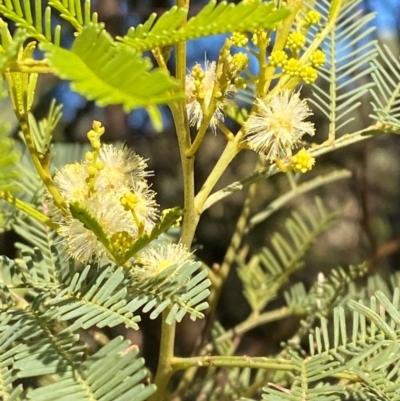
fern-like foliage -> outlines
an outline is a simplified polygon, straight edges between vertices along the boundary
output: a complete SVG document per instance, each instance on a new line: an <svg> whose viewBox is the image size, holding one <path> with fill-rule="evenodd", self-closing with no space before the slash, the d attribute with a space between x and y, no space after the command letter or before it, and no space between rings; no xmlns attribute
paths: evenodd
<svg viewBox="0 0 400 401"><path fill-rule="evenodd" d="M286 282L289 276L294 272L302 267L304 254L321 234L331 227L338 217L338 211L328 213L321 202L317 197L316 204L318 211L318 217L315 217L311 211L305 208L303 210L304 217L295 211L286 222L286 229L291 241L286 240L280 233L275 233L271 238L273 253L268 248L264 248L257 254L252 257L248 263L238 260L239 265L238 274L244 286L244 295L251 307L253 311L258 312L265 308L269 301L275 298L282 285Z"/></svg>
<svg viewBox="0 0 400 401"><path fill-rule="evenodd" d="M354 281L365 275L367 271L366 263L356 266L351 266L347 269L341 268L334 269L326 276L320 273L311 288L307 291L303 283L297 283L288 290L283 293L288 307L293 313L302 317L302 321L296 333L288 340L284 349L283 354L291 355L287 352L294 346L297 347L301 340L305 340L309 335L315 333L315 322L322 317L330 318L335 307L340 306L345 306L349 299L370 299L354 283ZM368 286L371 291L367 294L371 294L376 287Z"/></svg>
<svg viewBox="0 0 400 401"><path fill-rule="evenodd" d="M7 327L7 323L0 319L0 399L10 401L8 400L16 401L21 399L21 395L23 391L22 385L14 386L13 384L17 379L16 373L13 369L13 351L6 352L6 348L10 345L6 343L7 337L5 337L4 333L10 327ZM8 294L5 286L2 284L0 291L2 302L0 302L1 308L3 308Z"/></svg>
<svg viewBox="0 0 400 401"><path fill-rule="evenodd" d="M17 57L19 51L27 37L26 32L22 29L17 29L12 37L8 29L8 25L4 21L0 19L0 27L1 43L2 51L0 55L0 71L3 72L10 62L15 61ZM5 95L5 92L1 95L2 99ZM2 85L1 87L1 91L4 92ZM3 76L1 79L3 80Z"/></svg>
<svg viewBox="0 0 400 401"><path fill-rule="evenodd" d="M319 327L309 337L309 344L310 352L307 357L296 351L291 351L292 361L296 365L294 385L289 389L277 388L273 384L264 389L265 393L264 398L272 401L301 399L308 400L339 400L347 393L347 389L337 381L341 378L347 380L353 394L366 394L366 399L387 400L400 400L399 354L400 348L400 314L398 310L400 298L400 290L396 287L391 302L382 292L378 291L370 299L368 307L362 301L348 300L348 307L352 312L351 320L347 319L344 307L334 308L333 323L331 330L327 318L321 318Z"/></svg>
<svg viewBox="0 0 400 401"><path fill-rule="evenodd" d="M180 267L173 265L164 270L156 277L148 279L140 283L134 283L129 292L134 298L131 302L133 307L137 309L142 308L143 312L147 313L151 311L150 318L155 320L164 310L169 309L166 321L170 324L175 321L180 322L187 313L193 321L204 316L202 311L208 308L207 298L210 293L209 289L211 282L208 278L208 272L205 268L201 270L201 263L189 261Z"/></svg>
<svg viewBox="0 0 400 401"><path fill-rule="evenodd" d="M229 337L225 338L223 341L219 340L220 337L224 337L226 335L226 331L222 325L217 321L213 325L211 330L211 334L212 342L213 346L219 355L232 355L234 351L235 347L231 338Z"/></svg>
<svg viewBox="0 0 400 401"><path fill-rule="evenodd" d="M31 1L11 0L0 0L0 14L12 21L25 30L28 36L33 38L40 42L50 42L60 45L61 28L58 24L53 30L52 25L52 20L51 9L48 5L43 13L42 0L35 0L33 10L32 8Z"/></svg>
<svg viewBox="0 0 400 401"><path fill-rule="evenodd" d="M171 45L179 42L206 36L231 32L240 32L274 28L279 22L290 14L289 10L284 8L276 9L274 2L264 2L257 0L250 2L240 2L236 5L225 1L219 2L211 0L197 15L189 19L187 24L182 25L187 15L187 10L175 6L161 16L156 21L157 15L153 13L143 25L130 29L127 35L118 39L124 43L140 51Z"/></svg>
<svg viewBox="0 0 400 401"><path fill-rule="evenodd" d="M178 270L176 266L172 266L159 276L143 283L135 282L119 268L112 266L103 267L95 276L90 277L90 266L86 267L82 273L76 273L69 285L52 298L47 300L46 304L55 306L58 311L58 318L62 320L74 320L71 326L74 330L80 328L88 328L94 325L111 327L121 324L136 329L140 320L139 311L150 314L151 319L157 318L166 308L170 307L167 322L180 321L188 312L193 320L203 317L201 311L209 305L204 301L209 294L210 282L207 278L207 271L196 272L201 264L188 262Z"/></svg>
<svg viewBox="0 0 400 401"><path fill-rule="evenodd" d="M329 139L334 139L336 133L354 119L351 114L361 105L361 99L373 84L364 79L374 70L368 63L376 56L375 42L367 38L375 28L368 25L374 17L373 13L363 15L362 0L349 0L341 9L337 24L327 37L323 44L324 52L327 56L327 64L320 69L319 77L330 86L328 91L324 84L317 86L313 86L314 93L310 100L327 118L329 122ZM327 24L331 2L327 0L322 0L317 4L323 12L324 18L322 25ZM358 24L350 23L356 19ZM314 36L319 33L314 29Z"/></svg>
<svg viewBox="0 0 400 401"><path fill-rule="evenodd" d="M387 46L382 47L378 46L378 51L379 57L372 62L373 70L372 76L376 86L369 91L373 97L373 104L374 114L370 117L382 123L389 130L394 130L398 131L400 127L400 75L399 60L395 58Z"/></svg>
<svg viewBox="0 0 400 401"><path fill-rule="evenodd" d="M22 392L21 386L11 393L9 383L18 378L25 378L46 375L52 375L52 383L27 392L25 400L70 400L73 393L75 399L80 400L109 399L132 400L137 401L144 400L155 391L154 385L146 386L140 383L148 374L143 368L144 360L137 358L138 349L129 349L129 342L119 338L114 339L94 355L86 357L84 351L84 344L79 341L79 336L69 330L57 331L54 317L55 311L44 311L39 309L25 310L15 307L15 310L9 310L4 320L4 313L0 315L0 357L2 361L7 361L7 366L3 362L1 372L3 379L0 392L15 397ZM119 372L116 376L114 368Z"/></svg>
<svg viewBox="0 0 400 401"><path fill-rule="evenodd" d="M16 148L15 141L8 136L10 127L4 120L0 126L0 191L12 191L18 189L17 181L20 177L18 170L17 163L21 157L20 154ZM2 72L9 62L16 59L19 50L26 37L22 30L17 30L12 39L8 29L7 24L0 20L1 47L2 49L0 56L0 71ZM3 75L1 75L0 82L0 100L4 99L7 95L3 85ZM0 221L4 220L1 212L0 211Z"/></svg>
<svg viewBox="0 0 400 401"><path fill-rule="evenodd" d="M0 260L0 274L2 283L0 290L0 393L11 395L20 394L21 389L12 390L12 383L21 378L51 375L56 382L28 392L26 399L39 400L66 400L72 393L76 399L89 400L97 399L144 400L154 391L154 386L139 384L147 374L142 368L144 361L136 358L137 352L123 351L129 346L118 338L104 347L96 354L88 357L75 331L92 327L112 327L121 324L137 330L140 319L139 312L149 313L151 319L157 318L163 311L168 310L167 322L181 321L187 313L193 320L203 317L202 311L208 307L206 300L211 282L207 277L207 270L200 270L201 262L188 261L182 266L171 265L156 277L138 281L135 277L134 267L130 270L112 265L100 266L87 266L80 272L67 260L57 253L56 248L51 247L50 264L37 248L32 250L28 248L21 251L21 257L13 261L3 256ZM34 299L30 306L25 302L24 297ZM114 378L116 368L119 373Z"/></svg>
<svg viewBox="0 0 400 401"><path fill-rule="evenodd" d="M17 194L19 198L27 203L35 206L36 207L43 191L43 183L39 181L39 177L34 169L30 160L28 160L27 154L23 154L22 157L17 165L19 174L18 188L19 190ZM4 219L3 223L0 226L0 231L6 231L14 228L16 223L17 224L21 223L21 226L30 228L25 222L29 219L25 214L15 207L7 202L0 200L1 206L1 212ZM27 165L23 164L27 161Z"/></svg>
<svg viewBox="0 0 400 401"><path fill-rule="evenodd" d="M179 268L175 265L169 267L156 277L138 282L131 273L113 265L108 265L98 270L93 266L87 266L81 273L73 272L74 266L52 247L52 263L48 264L38 249L23 251L22 258L14 261L2 256L0 260L0 275L13 288L23 288L36 296L36 302L46 308L57 310L57 319L61 321L69 320L73 330L90 327L96 325L100 327L111 327L121 324L136 329L140 320L139 311L150 314L150 319L155 319L169 307L168 322L179 321L188 313L193 320L204 317L202 311L208 307L206 300L209 294L210 281L207 277L207 270L199 270L201 263L189 261Z"/></svg>
<svg viewBox="0 0 400 401"><path fill-rule="evenodd" d="M82 5L82 0L49 0L48 2L51 7L55 9L60 13L60 17L68 21L79 33L83 28L83 26L88 24L91 22L97 22L97 13L91 13L91 0L84 0Z"/></svg>
<svg viewBox="0 0 400 401"><path fill-rule="evenodd" d="M155 392L155 386L142 384L147 375L147 371L143 368L144 362L143 358L137 358L138 348L129 348L129 341L124 341L121 337L117 337L96 353L89 358L73 371L58 376L56 382L31 391L28 395L28 400L36 401L64 401L71 400L71 394L74 399L83 401L96 400L144 401Z"/></svg>
<svg viewBox="0 0 400 401"><path fill-rule="evenodd" d="M15 141L8 137L7 127L3 126L4 127L0 127L0 191L12 191L18 188L17 179L19 179L20 174L18 173L17 163L20 158L20 154L15 147Z"/></svg>
<svg viewBox="0 0 400 401"><path fill-rule="evenodd" d="M253 371L249 368L233 368L228 370L213 372L206 379L213 383L213 387L209 386L207 399L211 401L226 400L242 400L244 395L248 392L251 386L264 372L261 370ZM206 392L202 390L199 397L201 398Z"/></svg>
<svg viewBox="0 0 400 401"><path fill-rule="evenodd" d="M21 177L21 173L18 167L19 162L22 154L17 149L15 141L9 137L9 128L8 124L4 123L0 127L0 193L13 192L21 189L20 181ZM0 232L8 226L8 212L10 208L6 202L2 200L0 195ZM2 98L2 94L0 92L0 99ZM0 80L0 85L2 85L2 80ZM2 61L0 58L0 65Z"/></svg>
<svg viewBox="0 0 400 401"><path fill-rule="evenodd" d="M16 248L20 250L21 253L31 255L32 253L32 247L36 247L40 253L38 257L43 258L44 263L55 271L59 269L60 265L59 262L61 261L67 260L68 257L66 253L61 247L59 251L55 251L54 246L61 241L57 233L32 218L20 213L15 216L11 225L15 232L23 238L24 242L18 242L15 244Z"/></svg>
<svg viewBox="0 0 400 401"><path fill-rule="evenodd" d="M55 101L52 101L48 113L47 117L40 120L41 121L36 121L33 115L29 115L29 123L31 134L35 144L36 149L45 157L49 151L51 144L53 132L61 118L62 114L61 112L62 108L62 105L56 105Z"/></svg>
<svg viewBox="0 0 400 401"><path fill-rule="evenodd" d="M338 372L337 366L340 365L335 361L331 362L331 358L325 356L319 355L313 358L307 359L303 359L294 354L292 358L298 373L294 379L290 389L283 388L280 386L273 387L273 383L270 383L270 388L264 388L263 399L271 401L297 400L312 401L339 401L343 399L346 394L346 389L343 385L337 384L323 383L323 379L330 375L321 373L321 365L333 375Z"/></svg>
<svg viewBox="0 0 400 401"><path fill-rule="evenodd" d="M285 291L284 296L288 307L294 310L299 309L307 310L307 318L319 318L323 316L327 317L331 314L334 307L345 304L348 300L356 297L360 299L360 290L354 284L354 280L364 276L367 271L366 263L355 266L351 266L347 269L339 268L331 270L327 276L321 273L319 274L317 279L310 289L307 291L303 283L297 283L291 287L288 291Z"/></svg>
<svg viewBox="0 0 400 401"><path fill-rule="evenodd" d="M122 104L127 111L140 106L149 106L161 103L165 103L183 97L175 91L179 86L177 82L170 77L166 71L160 69L156 69L150 72L151 64L149 60L144 58L136 51L126 46L116 45L110 35L104 30L102 25L91 23L83 29L81 34L75 40L71 50L64 49L49 43L42 43L41 48L45 51L47 60L54 69L56 74L62 78L71 81L71 87L76 91L91 100L95 100L101 106L112 104Z"/></svg>
<svg viewBox="0 0 400 401"><path fill-rule="evenodd" d="M48 305L51 305L57 309L57 317L61 320L71 320L75 321L69 326L70 330L75 330L79 328L87 329L95 325L99 327L113 327L119 324L123 324L127 327L138 329L137 321L140 321L140 317L133 314L134 310L129 304L127 297L127 289L122 286L124 280L124 276L121 269L117 269L113 266L108 266L102 269L99 273L90 278L90 271L91 267L87 266L82 273L76 273L70 283L68 287L59 292L55 297L47 301Z"/></svg>

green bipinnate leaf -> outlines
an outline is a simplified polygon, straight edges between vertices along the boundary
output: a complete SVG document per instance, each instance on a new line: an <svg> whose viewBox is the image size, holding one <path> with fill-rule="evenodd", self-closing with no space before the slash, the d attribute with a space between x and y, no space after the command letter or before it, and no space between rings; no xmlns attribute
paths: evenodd
<svg viewBox="0 0 400 401"><path fill-rule="evenodd" d="M141 236L131 247L124 255L122 260L117 260L122 264L124 263L142 249L156 239L174 225L182 217L183 211L178 206L169 210L163 217L159 223L155 225L151 232L151 233Z"/></svg>
<svg viewBox="0 0 400 401"><path fill-rule="evenodd" d="M260 29L271 29L290 14L290 10L286 8L276 8L275 2L265 2L258 0L251 2L240 2L236 4L224 1L218 3L212 0L195 16L184 25L188 10L174 6L156 20L157 16L154 12L145 23L135 28L131 28L126 36L118 39L138 50L144 51L158 47L168 46L179 42L206 36L234 32L245 32Z"/></svg>
<svg viewBox="0 0 400 401"><path fill-rule="evenodd" d="M61 78L71 81L71 88L91 100L95 100L98 105L103 106L114 104L122 104L126 112L138 107L145 107L169 102L181 98L182 94L177 92L179 85L166 71L159 69L151 70L151 62L135 50L121 44L117 45L112 38L103 28L102 24L90 23L75 40L71 50L64 49L49 43L41 43L41 49L46 53L46 58L56 74Z"/></svg>
<svg viewBox="0 0 400 401"><path fill-rule="evenodd" d="M18 168L17 167L17 163L20 158L20 154L15 148L15 144L12 138L7 137L4 125L3 127L0 127L0 191L5 191L14 190L18 188L17 179L19 176Z"/></svg>
<svg viewBox="0 0 400 401"><path fill-rule="evenodd" d="M78 202L71 202L69 206L70 211L72 216L83 224L85 228L92 231L103 245L107 248L109 247L109 241L106 233L101 225L95 216L91 212Z"/></svg>
<svg viewBox="0 0 400 401"><path fill-rule="evenodd" d="M0 0L0 14L8 20L13 21L18 27L23 28L26 32L27 36L35 39L40 42L53 42L59 46L61 34L61 26L52 24L52 14L50 6L46 6L43 12L43 6L45 2L40 1L12 0Z"/></svg>

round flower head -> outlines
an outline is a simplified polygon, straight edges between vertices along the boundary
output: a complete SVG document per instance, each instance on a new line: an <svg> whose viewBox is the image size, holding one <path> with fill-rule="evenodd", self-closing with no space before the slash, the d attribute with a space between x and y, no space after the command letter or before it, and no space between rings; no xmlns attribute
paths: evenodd
<svg viewBox="0 0 400 401"><path fill-rule="evenodd" d="M263 98L257 98L256 103L258 108L258 112L251 114L244 126L248 146L255 151L266 156L271 161L292 155L292 149L298 145L301 139L304 134L315 135L314 123L302 121L312 114L305 100L300 99L299 93L295 93L285 90L275 96L270 100Z"/></svg>
<svg viewBox="0 0 400 401"><path fill-rule="evenodd" d="M99 152L98 161L104 164L104 168L98 172L97 180L97 185L103 185L112 187L116 185L120 185L124 181L128 186L131 181L142 181L153 173L145 170L147 166L146 160L141 157L131 150L125 147L121 149L117 149L114 145L102 145Z"/></svg>
<svg viewBox="0 0 400 401"><path fill-rule="evenodd" d="M134 214L134 218L143 223L144 232L149 232L153 228L157 213L157 204L155 201L155 192L149 188L147 182L134 181L129 188L129 191L125 191L126 188L122 187L118 189L117 193L121 195L119 198L121 203L126 210L130 210Z"/></svg>
<svg viewBox="0 0 400 401"><path fill-rule="evenodd" d="M88 153L85 161L64 166L61 170L57 171L54 178L54 183L58 188L67 206L77 203L100 225L107 239L125 238L128 243L120 244L129 247L129 241L134 242L140 236L151 231L157 216L157 210L154 191L150 190L145 179L146 173L144 169L146 165L144 160L128 149L117 149L110 145L100 146L97 153L93 152ZM83 263L89 262L93 259L106 260L112 258L107 248L97 237L95 233L72 214L69 210L61 212L49 199L49 210L54 220L60 225L59 234L63 237L67 250L71 256ZM113 240L113 250L117 253L122 251L118 247L118 241Z"/></svg>
<svg viewBox="0 0 400 401"><path fill-rule="evenodd" d="M89 229L80 221L69 214L63 218L60 224L59 234L63 237L68 253L75 259L83 263L88 263L94 258L104 262L110 259L106 248L96 236L94 232ZM131 237L136 238L138 233L138 229L132 218L124 209L117 198L111 193L88 197L88 198L80 204L86 208L99 223L109 238L118 232L127 232Z"/></svg>
<svg viewBox="0 0 400 401"><path fill-rule="evenodd" d="M74 164L69 164L63 167L61 170L57 171L54 177L54 183L58 188L62 196L66 199L73 199L77 201L81 201L88 197L89 190L86 181L88 177L88 174L85 166L79 163L72 163Z"/></svg>
<svg viewBox="0 0 400 401"><path fill-rule="evenodd" d="M173 265L182 266L187 261L191 259L192 255L183 244L169 244L165 245L159 245L155 247L148 247L140 253L138 258L142 266L135 267L134 276L141 281L158 276L163 270Z"/></svg>
<svg viewBox="0 0 400 401"><path fill-rule="evenodd" d="M88 174L85 166L79 163L67 164L60 170L56 171L54 178L54 182L64 200L72 200L76 202L83 202L89 197L89 189L87 183ZM64 217L60 210L54 205L53 200L50 196L47 196L47 200L50 214L55 223L59 224L63 224L64 220Z"/></svg>

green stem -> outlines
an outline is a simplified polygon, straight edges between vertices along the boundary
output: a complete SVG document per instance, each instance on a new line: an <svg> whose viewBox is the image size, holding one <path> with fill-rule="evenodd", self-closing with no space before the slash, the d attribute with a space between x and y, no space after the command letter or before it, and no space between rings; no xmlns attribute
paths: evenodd
<svg viewBox="0 0 400 401"><path fill-rule="evenodd" d="M186 153L186 157L191 157L195 155L199 148L205 136L208 127L212 117L212 113L211 115L204 115L202 120L198 131L192 145L191 146Z"/></svg>
<svg viewBox="0 0 400 401"><path fill-rule="evenodd" d="M202 340L199 344L198 348L194 352L194 354L201 349L205 349L204 345L208 338L214 321L216 309L222 288L229 273L233 260L239 249L246 226L250 212L250 206L255 193L256 185L250 188L248 193L239 218L229 246L224 259L219 270L214 275L212 282L211 293L208 300L210 306L208 312L206 325L203 331ZM178 394L183 392L192 381L197 372L197 368L187 369L179 384L176 393ZM201 350L199 354L203 354Z"/></svg>
<svg viewBox="0 0 400 401"><path fill-rule="evenodd" d="M27 116L24 116L18 115L20 125L24 138L32 159L34 165L40 177L53 199L54 203L60 210L65 212L68 209L61 194L58 189L55 185L51 177L51 176L47 160L48 156L47 154L43 162L42 161L37 150L32 137L28 120Z"/></svg>
<svg viewBox="0 0 400 401"><path fill-rule="evenodd" d="M234 158L241 150L239 146L239 141L241 137L240 132L239 132L233 141L228 141L228 142L221 156L215 166L213 170L208 177L203 186L195 198L195 209L197 214L200 215L204 210L204 205L209 195L220 178L230 163Z"/></svg>
<svg viewBox="0 0 400 401"><path fill-rule="evenodd" d="M54 230L57 230L59 227L59 225L55 223L48 217L30 205L12 195L11 193L7 192L0 192L0 198L6 201L25 213Z"/></svg>
<svg viewBox="0 0 400 401"><path fill-rule="evenodd" d="M282 308L260 314L251 314L246 320L206 345L200 352L200 355L204 355L210 353L214 349L215 345L222 342L245 333L254 328L264 324L291 316L294 314L299 315L306 313L306 311L294 311L293 309L286 307L282 307ZM195 366L186 370L174 395L184 394L186 390L192 382L198 370L199 366Z"/></svg>
<svg viewBox="0 0 400 401"><path fill-rule="evenodd" d="M334 171L325 175L317 177L301 184L287 192L281 196L277 198L267 206L265 210L259 213L252 217L250 221L248 226L248 230L250 230L255 226L266 220L266 219L285 204L298 196L321 186L343 179L351 177L351 172L347 170L337 170L339 171Z"/></svg>
<svg viewBox="0 0 400 401"><path fill-rule="evenodd" d="M209 355L200 357L180 358L174 357L172 360L172 365L174 370L181 370L196 366L201 367L246 367L254 369L264 369L280 371L288 371L300 374L301 372L298 365L290 360L282 358L253 357L245 356L207 356ZM357 375L349 371L342 371L344 372L333 373L329 376L341 379L348 380L355 382L362 382L362 379Z"/></svg>
<svg viewBox="0 0 400 401"><path fill-rule="evenodd" d="M166 399L168 383L174 371L171 363L174 357L175 329L177 324L167 324L166 321L170 309L168 307L163 313L161 323L162 321L161 338L158 367L154 382L157 386L157 390L155 394L149 398L149 401L161 401Z"/></svg>
<svg viewBox="0 0 400 401"><path fill-rule="evenodd" d="M170 107L176 128L180 153L183 177L184 203L184 213L182 227L181 242L190 248L194 235L200 216L196 211L194 206L195 202L194 191L195 186L194 177L194 166L195 156L187 156L186 152L190 147L190 136L187 122L185 105L179 104L175 104Z"/></svg>
<svg viewBox="0 0 400 401"><path fill-rule="evenodd" d="M170 108L173 116L176 129L182 167L184 191L184 213L182 227L181 242L189 248L192 242L199 218L194 209L194 157L187 157L186 152L190 149L191 143L190 133L187 118L185 100L172 104ZM149 398L149 401L161 401L166 398L168 385L173 371L171 363L174 356L174 350L176 323L167 324L166 320L170 309L168 308L162 313L161 326L161 339L158 366L154 382L157 387L155 394ZM180 81L183 92L185 91L186 63L186 42L179 42L176 46L176 78ZM190 0L177 0L177 6L181 8L189 8Z"/></svg>
<svg viewBox="0 0 400 401"><path fill-rule="evenodd" d="M249 367L257 369L267 369L283 371L296 371L298 368L294 362L281 358L253 357L253 358L246 356L207 356L183 358L174 357L172 360L172 365L174 370L184 370L194 366L203 367Z"/></svg>
<svg viewBox="0 0 400 401"><path fill-rule="evenodd" d="M258 326L275 321L280 320L293 315L294 314L299 315L298 311L294 311L292 308L286 307L282 307L278 309L260 314L252 314L244 321L232 329L227 331L222 335L206 345L202 351L203 355L212 351L214 347L214 345L243 334ZM304 313L306 312L304 309Z"/></svg>
<svg viewBox="0 0 400 401"><path fill-rule="evenodd" d="M216 203L251 184L267 178L281 172L274 163L266 169L253 173L239 181L233 183L209 196L203 205L202 210L203 211L207 209ZM332 143L327 141L322 144L310 149L310 152L313 157L317 157L330 152L370 138L374 132L379 132L379 122L377 124L356 132L353 134L347 134L337 139Z"/></svg>
<svg viewBox="0 0 400 401"><path fill-rule="evenodd" d="M285 44L288 36L293 25L295 19L298 13L302 6L303 0L289 0L286 5L293 11L290 15L282 21L276 32L276 39L272 51L276 51L283 50ZM260 96L265 96L265 94L269 88L274 77L275 67L271 66L265 65L263 69L258 86L257 93ZM263 54L260 56L264 56Z"/></svg>
<svg viewBox="0 0 400 401"><path fill-rule="evenodd" d="M286 175L288 179L290 187L292 191L296 189L297 188L297 184L296 180L292 171L287 171Z"/></svg>

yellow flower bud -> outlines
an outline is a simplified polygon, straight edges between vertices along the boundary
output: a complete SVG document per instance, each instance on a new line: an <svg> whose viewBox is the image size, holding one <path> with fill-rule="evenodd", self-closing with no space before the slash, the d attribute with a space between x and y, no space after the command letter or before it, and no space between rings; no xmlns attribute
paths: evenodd
<svg viewBox="0 0 400 401"><path fill-rule="evenodd" d="M305 20L308 25L312 25L320 23L321 15L318 11L314 10L309 10L306 15Z"/></svg>
<svg viewBox="0 0 400 401"><path fill-rule="evenodd" d="M247 35L244 34L240 32L234 32L232 35L231 40L234 45L238 47L242 47L246 45L248 41Z"/></svg>
<svg viewBox="0 0 400 401"><path fill-rule="evenodd" d="M311 64L316 67L320 67L323 66L325 64L326 60L325 54L321 50L317 50L311 54L310 59Z"/></svg>
<svg viewBox="0 0 400 401"><path fill-rule="evenodd" d="M288 56L285 51L279 50L275 51L273 51L269 57L270 62L272 66L282 68L286 63L288 59Z"/></svg>
<svg viewBox="0 0 400 401"><path fill-rule="evenodd" d="M290 58L285 64L283 68L284 72L289 75L293 77L295 76L299 76L303 68L302 63L298 60L294 58Z"/></svg>
<svg viewBox="0 0 400 401"><path fill-rule="evenodd" d="M291 50L292 51L297 51L303 48L306 43L306 38L302 33L298 32L294 32L289 34L285 47Z"/></svg>
<svg viewBox="0 0 400 401"><path fill-rule="evenodd" d="M314 83L318 77L318 73L317 72L314 68L310 66L305 66L307 67L303 67L300 73L300 77L302 78L305 83L310 84Z"/></svg>
<svg viewBox="0 0 400 401"><path fill-rule="evenodd" d="M306 172L311 170L315 163L315 158L313 158L309 152L303 148L295 155L291 157L291 166L293 170L293 171L302 173L306 173Z"/></svg>

